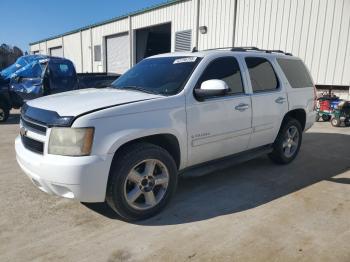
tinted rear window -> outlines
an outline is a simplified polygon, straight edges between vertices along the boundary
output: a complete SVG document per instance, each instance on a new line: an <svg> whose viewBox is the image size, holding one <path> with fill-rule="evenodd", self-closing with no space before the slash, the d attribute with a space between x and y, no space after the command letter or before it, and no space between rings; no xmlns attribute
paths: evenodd
<svg viewBox="0 0 350 262"><path fill-rule="evenodd" d="M288 59L278 58L277 60L284 73L288 80L292 88L297 88L312 87L313 83L311 78L304 64L301 60Z"/></svg>
<svg viewBox="0 0 350 262"><path fill-rule="evenodd" d="M274 90L278 88L278 80L276 76L275 72L272 66L269 61L264 58L258 57L248 57L245 59L247 65L250 77L253 90L253 92L258 92L269 91Z"/></svg>

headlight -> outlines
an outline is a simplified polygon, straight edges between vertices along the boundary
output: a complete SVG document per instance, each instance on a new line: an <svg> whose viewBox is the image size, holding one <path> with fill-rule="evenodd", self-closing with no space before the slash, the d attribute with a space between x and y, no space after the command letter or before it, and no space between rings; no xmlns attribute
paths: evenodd
<svg viewBox="0 0 350 262"><path fill-rule="evenodd" d="M93 141L94 132L94 128L66 128L54 127L51 131L49 140L48 153L51 154L69 156L85 156L90 155Z"/></svg>

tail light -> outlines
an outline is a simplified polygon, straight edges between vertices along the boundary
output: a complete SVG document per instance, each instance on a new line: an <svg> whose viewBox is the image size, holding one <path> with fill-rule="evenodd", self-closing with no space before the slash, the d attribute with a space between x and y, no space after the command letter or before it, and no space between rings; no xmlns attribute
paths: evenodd
<svg viewBox="0 0 350 262"><path fill-rule="evenodd" d="M314 101L313 108L315 112L317 109L317 90L315 86L314 87Z"/></svg>

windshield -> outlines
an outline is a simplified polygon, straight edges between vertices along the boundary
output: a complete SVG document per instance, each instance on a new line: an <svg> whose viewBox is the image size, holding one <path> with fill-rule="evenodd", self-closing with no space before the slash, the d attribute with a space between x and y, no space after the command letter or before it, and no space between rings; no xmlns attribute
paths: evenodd
<svg viewBox="0 0 350 262"><path fill-rule="evenodd" d="M112 84L113 87L119 89L132 89L144 92L166 95L173 95L179 93L182 89L186 81L200 60L198 57L162 57L160 58L151 58L143 60L128 71L115 81Z"/></svg>

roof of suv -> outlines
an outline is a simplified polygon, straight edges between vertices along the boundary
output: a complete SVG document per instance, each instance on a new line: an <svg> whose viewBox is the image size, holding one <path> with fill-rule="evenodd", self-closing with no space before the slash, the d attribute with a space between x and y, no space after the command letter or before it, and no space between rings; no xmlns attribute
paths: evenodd
<svg viewBox="0 0 350 262"><path fill-rule="evenodd" d="M280 50L269 50L259 49L255 47L229 47L225 48L222 48L203 50L200 51L194 50L191 52L177 52L161 54L153 56L151 57L170 57L185 56L189 56L204 57L214 55L227 55L228 51L230 53L234 52L236 54L240 55L253 54L258 56L269 57L285 57L294 59L297 57L292 56L292 54L284 52Z"/></svg>

